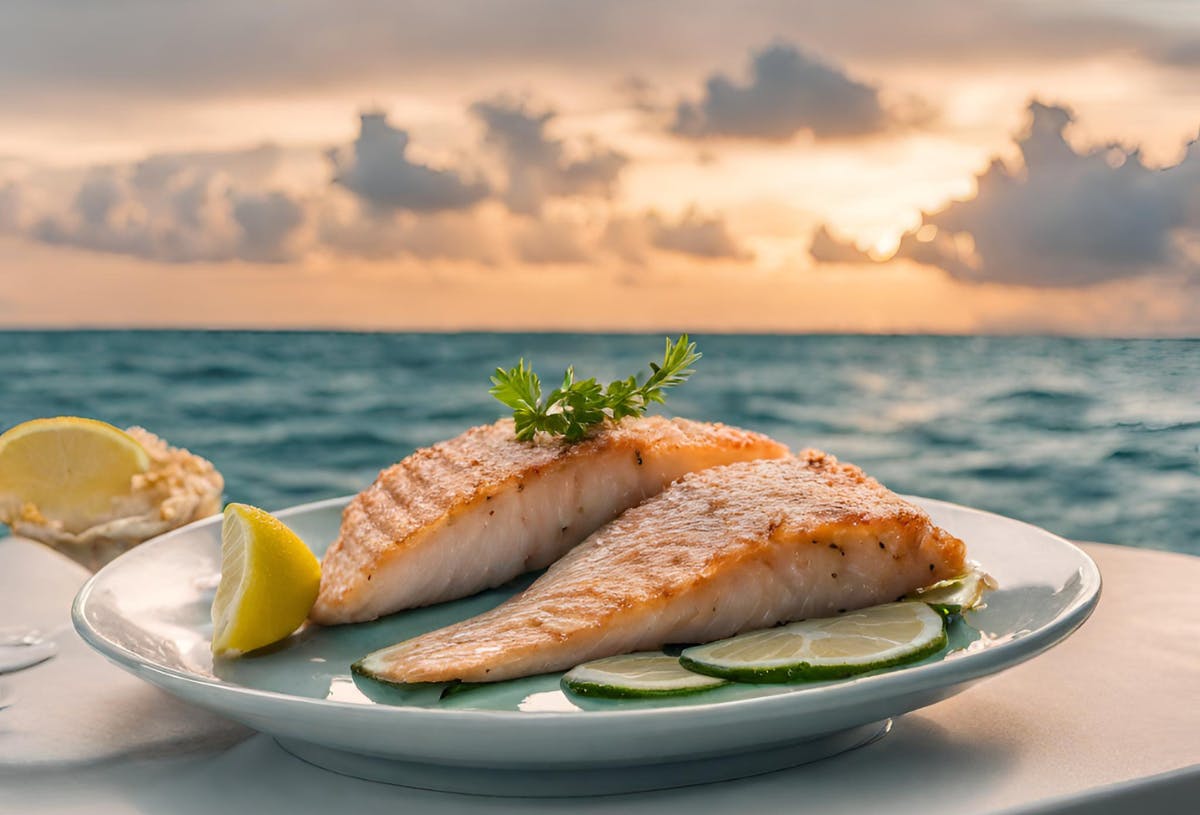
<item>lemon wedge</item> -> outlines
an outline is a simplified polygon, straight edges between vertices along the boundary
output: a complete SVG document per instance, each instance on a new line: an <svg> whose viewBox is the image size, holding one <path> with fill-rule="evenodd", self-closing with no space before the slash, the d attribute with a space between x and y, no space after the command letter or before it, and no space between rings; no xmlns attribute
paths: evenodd
<svg viewBox="0 0 1200 815"><path fill-rule="evenodd" d="M114 499L130 494L132 478L150 467L150 456L138 441L120 429L104 422L78 417L58 417L32 420L15 426L0 436L0 504L18 507L30 504L47 520L60 522L66 531L77 531L111 512Z"/></svg>
<svg viewBox="0 0 1200 815"><path fill-rule="evenodd" d="M278 519L261 509L244 504L232 503L225 508L223 520L221 577L212 605L213 634L212 651L217 656L234 657L279 641L289 636L304 622L317 596L320 579L320 563L301 539Z"/></svg>

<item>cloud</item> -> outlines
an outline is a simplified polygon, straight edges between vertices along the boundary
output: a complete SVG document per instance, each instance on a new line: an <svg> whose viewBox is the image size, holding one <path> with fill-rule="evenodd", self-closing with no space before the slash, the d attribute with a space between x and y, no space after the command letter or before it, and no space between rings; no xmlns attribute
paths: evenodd
<svg viewBox="0 0 1200 815"><path fill-rule="evenodd" d="M21 228L28 237L41 242L172 263L229 261L239 259L261 262L283 262L298 255L297 239L306 219L304 203L281 191L247 188L240 182L212 169L220 164L214 154L195 154L195 165L189 164L182 154L150 157L144 161L126 165L92 167L79 181L65 206L53 206L35 215L25 215ZM145 167L156 168L148 175Z"/></svg>
<svg viewBox="0 0 1200 815"><path fill-rule="evenodd" d="M321 245L337 253L378 260L405 257L429 261L467 262L495 268L521 264L544 265L581 264L601 260L590 224L564 216L532 218L513 213L495 201L470 211L426 214L408 213L382 213L350 207L328 207L318 220L318 239Z"/></svg>
<svg viewBox="0 0 1200 815"><path fill-rule="evenodd" d="M652 211L634 215L614 215L601 223L562 216L528 221L515 231L514 243L517 259L525 263L548 264L591 263L598 266L606 265L613 255L634 266L650 265L658 253L684 255L701 260L750 261L754 256L736 240L723 218L689 208L674 219Z"/></svg>
<svg viewBox="0 0 1200 815"><path fill-rule="evenodd" d="M814 234L810 248L810 253L814 260L820 263L839 264L860 264L873 262L872 258L852 241L838 238L831 233L826 225L821 225Z"/></svg>
<svg viewBox="0 0 1200 815"><path fill-rule="evenodd" d="M117 207L123 200L126 194L121 184L110 174L105 173L94 175L85 180L75 196L75 208L85 225L99 227L107 225Z"/></svg>
<svg viewBox="0 0 1200 815"><path fill-rule="evenodd" d="M647 115L657 115L662 113L669 107L662 98L662 90L644 76L630 75L616 81L613 90L632 109Z"/></svg>
<svg viewBox="0 0 1200 815"><path fill-rule="evenodd" d="M262 193L230 192L232 218L239 228L238 245L238 255L243 258L261 262L282 262L294 256L289 244L292 238L305 221L305 211L301 204L278 190Z"/></svg>
<svg viewBox="0 0 1200 815"><path fill-rule="evenodd" d="M329 157L334 169L334 181L354 193L371 206L383 210L407 210L415 212L436 212L469 208L490 194L487 185L480 181L467 179L454 170L434 168L411 161L407 156L409 137L406 131L393 127L382 112L368 112L360 116L360 131L348 156L344 150L330 150Z"/></svg>
<svg viewBox="0 0 1200 815"><path fill-rule="evenodd" d="M574 146L546 132L554 112L531 113L525 106L489 102L472 108L487 123L482 137L502 154L507 172L503 195L460 171L421 164L410 157L407 132L390 124L383 113L362 114L359 134L351 144L326 152L332 176L301 194L273 187L284 150L270 144L244 150L155 154L133 162L30 177L0 186L0 230L20 233L38 242L170 263L246 261L278 264L318 252L378 259L397 257L468 262L483 265L590 263L611 260L598 241L626 158L592 142ZM723 252L721 225L688 221L671 227L696 233L673 236L665 225L658 242L693 242L697 252ZM35 213L26 205L24 185L32 177L52 201ZM309 160L320 163L314 150Z"/></svg>
<svg viewBox="0 0 1200 815"><path fill-rule="evenodd" d="M690 208L673 220L652 211L636 216L615 217L607 225L602 240L604 247L631 264L644 265L649 261L652 249L709 260L749 261L754 256L734 238L724 220L720 216L702 214L694 208Z"/></svg>
<svg viewBox="0 0 1200 815"><path fill-rule="evenodd" d="M358 206L328 202L319 218L318 241L337 251L375 258L406 255L426 259L466 260L492 265L517 263L544 264L582 263L597 260L594 229L579 213L566 214L547 207L564 199L608 200L615 192L626 157L593 141L572 145L548 132L557 114L551 109L533 111L525 102L493 99L473 103L468 111L483 124L482 146L491 148L499 157L504 178L494 191L482 182L467 183L457 174L416 165L406 158L407 134L387 123L382 114L366 114L350 160L343 151L333 151L336 184L354 194Z"/></svg>
<svg viewBox="0 0 1200 815"><path fill-rule="evenodd" d="M1196 35L1183 11L1160 16L1131 4L1058 1L1014 4L1005 0L910 0L904 3L852 0L835 3L794 0L746 0L699 3L678 0L636 5L624 2L580 4L551 0L493 0L464 7L439 0L321 2L210 0L201 13L189 4L132 0L115 9L102 4L78 4L69 15L45 0L8 0L0 33L0 93L8 110L45 113L47 96L61 113L65 94L101 105L120 97L123 108L233 95L281 96L334 88L361 88L403 76L406 86L478 82L481 76L508 81L546 72L608 82L614 60L641 74L704 70L707 61L733 59L750 44L775 36L819 47L844 59L945 66L970 61L1081 60L1100 54L1135 54L1149 60L1169 59Z"/></svg>
<svg viewBox="0 0 1200 815"><path fill-rule="evenodd" d="M752 255L738 244L731 234L724 220L714 216L705 216L694 210L689 210L677 221L671 222L654 215L650 216L652 244L659 249L706 259L750 260Z"/></svg>
<svg viewBox="0 0 1200 815"><path fill-rule="evenodd" d="M932 259L957 278L1037 286L1074 286L1162 271L1188 264L1177 252L1176 232L1200 230L1200 211L1189 210L1189 199L1200 193L1200 156L1194 143L1179 165L1161 170L1146 168L1138 151L1112 144L1077 153L1063 135L1073 116L1067 108L1031 103L1029 128L1017 141L1025 164L1022 172L1012 172L996 161L977 180L978 192L972 200L957 202L923 220L933 227L931 239L922 242L919 229L904 238L899 254L916 259Z"/></svg>
<svg viewBox="0 0 1200 815"><path fill-rule="evenodd" d="M815 138L838 138L864 135L880 131L888 125L889 117L882 107L877 89L848 77L845 73L786 44L776 44L752 54L749 79L743 85L721 74L714 74L707 80L704 93L698 101L679 102L671 131L679 135L694 138L711 136L784 141L803 131L811 132Z"/></svg>
<svg viewBox="0 0 1200 815"><path fill-rule="evenodd" d="M1200 39L1173 44L1164 51L1164 59L1167 63L1182 67L1191 67L1200 66Z"/></svg>
<svg viewBox="0 0 1200 815"><path fill-rule="evenodd" d="M507 234L493 209L497 205L485 203L469 210L420 213L405 211L384 211L364 205L358 199L330 195L319 202L316 218L316 244L336 254L377 260L405 256L426 260L467 261L489 266L499 265L506 257L504 242Z"/></svg>
<svg viewBox="0 0 1200 815"><path fill-rule="evenodd" d="M18 231L21 227L23 219L24 207L23 197L21 189L15 181L9 181L0 186L0 234Z"/></svg>
<svg viewBox="0 0 1200 815"><path fill-rule="evenodd" d="M556 117L556 112L550 109L534 111L523 102L503 99L477 101L470 110L484 125L484 142L497 150L504 162L507 180L502 198L513 211L528 214L538 214L548 198L581 196L607 198L613 194L619 175L628 162L627 157L617 151L593 142L571 155L565 142L548 134L547 127Z"/></svg>
<svg viewBox="0 0 1200 815"><path fill-rule="evenodd" d="M514 246L518 259L526 263L537 264L579 264L597 260L594 244L586 225L569 219L561 218L536 219L521 225L514 233Z"/></svg>
<svg viewBox="0 0 1200 815"><path fill-rule="evenodd" d="M1067 108L1034 102L1029 105L1030 126L1017 140L1024 166L1012 171L997 159L977 179L977 194L971 199L954 202L937 212L924 214L921 226L903 236L894 256L940 267L959 280L1039 287L1084 286L1124 278L1165 273L1200 274L1200 260L1194 247L1200 244L1200 150L1194 141L1177 166L1154 170L1143 164L1139 151L1110 143L1079 152L1064 137L1074 117ZM817 255L829 247L821 246L812 254Z"/></svg>
<svg viewBox="0 0 1200 815"><path fill-rule="evenodd" d="M134 186L144 189L159 189L182 172L204 175L224 174L237 179L240 184L251 186L266 185L272 181L282 162L284 151L280 146L272 143L264 143L249 148L217 151L164 152L151 155L135 163L130 180Z"/></svg>
<svg viewBox="0 0 1200 815"><path fill-rule="evenodd" d="M189 173L177 184L172 185L166 192L166 197L170 211L181 225L188 229L199 230L219 215L213 212L219 201L216 188L218 184L217 179L206 173ZM135 169L132 181L135 188L146 190L144 177L139 183L139 167ZM159 185L166 186L169 179L155 182L153 189L159 189Z"/></svg>
<svg viewBox="0 0 1200 815"><path fill-rule="evenodd" d="M156 259L199 259L192 256L190 247L184 248L178 235L172 235L169 228L158 228L150 220L150 212L136 196L129 186L126 178L110 168L92 169L75 191L71 205L66 210L43 215L32 224L31 235L47 244L73 246L103 252L133 255Z"/></svg>

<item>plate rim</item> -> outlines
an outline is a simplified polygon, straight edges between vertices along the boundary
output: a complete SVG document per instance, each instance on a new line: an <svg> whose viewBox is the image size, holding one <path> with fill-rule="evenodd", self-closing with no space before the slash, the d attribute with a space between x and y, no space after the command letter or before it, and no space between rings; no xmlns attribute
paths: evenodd
<svg viewBox="0 0 1200 815"><path fill-rule="evenodd" d="M621 723L694 716L700 713L725 718L728 714L742 721L795 700L797 695L788 692L681 706L562 711L513 711L372 704L308 697L244 686L155 663L105 637L85 618L85 607L103 575L119 567L129 554L162 546L201 527L219 524L221 515L216 513L151 539L101 568L84 583L71 604L71 621L76 632L93 649L127 671L165 689L181 685L197 687L207 700L213 693L260 701L266 705L421 720L431 724L469 724L483 720L536 728L548 722L568 724L589 721L618 727ZM820 707L824 712L852 708L918 692L961 686L1021 664L1058 644L1079 628L1093 614L1102 593L1103 579L1096 562L1076 544L1043 528L1015 518L938 499L909 495L901 496L925 508L934 505L1023 526L1054 541L1077 557L1082 578L1079 594L1048 623L1021 636L960 657L808 689L809 697L826 700ZM345 506L354 496L346 495L291 506L271 513L282 519L299 514Z"/></svg>

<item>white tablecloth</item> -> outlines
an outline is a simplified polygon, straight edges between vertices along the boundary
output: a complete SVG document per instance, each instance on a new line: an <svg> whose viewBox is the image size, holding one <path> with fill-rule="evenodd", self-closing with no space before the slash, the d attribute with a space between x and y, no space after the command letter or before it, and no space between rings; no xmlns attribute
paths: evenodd
<svg viewBox="0 0 1200 815"><path fill-rule="evenodd" d="M29 625L54 633L61 655L39 666L0 678L14 704L0 712L0 812L27 815L64 812L123 813L370 813L627 813L835 813L1110 812L1200 812L1200 639L1200 558L1093 544L1085 546L1100 566L1106 583L1099 608L1085 627L1056 649L936 705L899 718L890 734L872 745L825 761L750 779L669 791L571 801L477 798L412 790L338 776L305 764L282 751L271 739L184 704L116 669L87 649L67 624L70 600L87 575L69 562L29 542L0 539L0 628Z"/></svg>

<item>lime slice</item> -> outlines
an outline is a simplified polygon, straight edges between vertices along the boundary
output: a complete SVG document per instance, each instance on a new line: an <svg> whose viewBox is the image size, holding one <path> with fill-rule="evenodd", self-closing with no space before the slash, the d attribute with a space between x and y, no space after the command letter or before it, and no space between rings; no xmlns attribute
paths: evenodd
<svg viewBox="0 0 1200 815"><path fill-rule="evenodd" d="M215 655L233 657L277 642L287 637L304 622L316 598L320 580L320 563L300 538L279 520L263 510L235 502L226 507L223 520L221 577L212 605L213 634L212 650Z"/></svg>
<svg viewBox="0 0 1200 815"><path fill-rule="evenodd" d="M75 417L59 417L27 421L0 435L0 505L19 507L31 503L44 519L61 522L67 532L78 532L105 518L112 509L113 499L131 494L132 477L149 469L150 459L145 449L131 436L114 426L97 420Z"/></svg>
<svg viewBox="0 0 1200 815"><path fill-rule="evenodd" d="M976 567L972 567L971 571L958 577L944 580L906 595L904 599L924 602L945 616L951 616L977 607L981 604L984 591L997 588L997 584L992 577Z"/></svg>
<svg viewBox="0 0 1200 815"><path fill-rule="evenodd" d="M763 683L842 678L872 670L917 660L941 650L947 641L942 617L925 603L897 602L868 608L830 618L810 619L686 649L679 659L685 669L713 676L744 682Z"/></svg>
<svg viewBox="0 0 1200 815"><path fill-rule="evenodd" d="M658 652L642 652L599 659L576 667L563 676L562 683L566 690L579 695L615 698L652 697L697 693L727 684L725 680L688 671L681 666L678 658Z"/></svg>

